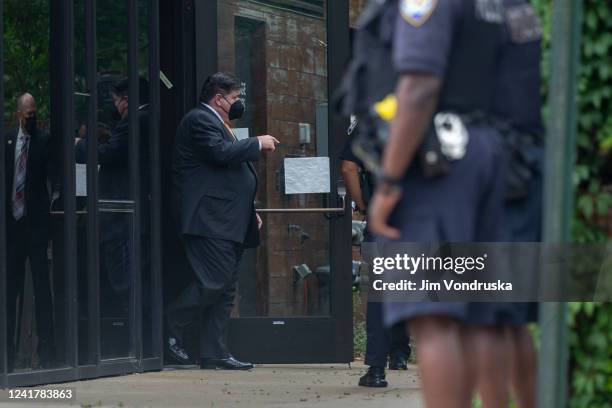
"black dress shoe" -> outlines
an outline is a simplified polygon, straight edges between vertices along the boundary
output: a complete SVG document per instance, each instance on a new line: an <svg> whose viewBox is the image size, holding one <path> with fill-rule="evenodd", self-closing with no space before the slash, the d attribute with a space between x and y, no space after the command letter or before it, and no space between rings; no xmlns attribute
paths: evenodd
<svg viewBox="0 0 612 408"><path fill-rule="evenodd" d="M398 357L391 357L389 361L389 370L407 370L408 368L406 359Z"/></svg>
<svg viewBox="0 0 612 408"><path fill-rule="evenodd" d="M232 355L227 358L223 359L216 359L202 358L200 364L200 369L216 369L239 370L248 370L254 368L253 364L246 362L242 362L236 359Z"/></svg>
<svg viewBox="0 0 612 408"><path fill-rule="evenodd" d="M359 380L359 384L360 386L380 388L389 386L385 378L385 367L375 367L371 366L368 370Z"/></svg>
<svg viewBox="0 0 612 408"><path fill-rule="evenodd" d="M180 345L176 338L172 337L168 337L166 341L166 351L165 355L167 358L168 362L177 364L186 365L190 364L191 360L188 354Z"/></svg>

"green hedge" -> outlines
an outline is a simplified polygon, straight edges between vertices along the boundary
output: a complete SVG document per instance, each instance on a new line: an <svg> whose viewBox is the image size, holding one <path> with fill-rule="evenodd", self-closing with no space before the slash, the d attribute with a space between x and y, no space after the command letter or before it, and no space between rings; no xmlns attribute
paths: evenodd
<svg viewBox="0 0 612 408"><path fill-rule="evenodd" d="M577 157L574 173L576 207L573 222L573 240L579 242L607 241L606 231L596 224L597 217L606 217L612 206L612 193L604 187L611 185L612 117L610 110L612 99L612 9L609 1L593 0L583 0L584 8L581 50L581 62L578 80L578 102L579 106L577 146ZM570 303L568 323L570 328L570 376L569 380L570 398L570 408L601 408L612 407L612 304L590 303ZM547 77L550 71L550 55L549 54L552 0L532 0L542 19L545 34L542 67L543 77L543 91L546 95Z"/></svg>
<svg viewBox="0 0 612 408"><path fill-rule="evenodd" d="M571 395L570 402L570 407L581 408L605 408L612 407L612 304L585 303L569 303L569 322L571 329L569 340L571 353L570 358L571 379L570 384Z"/></svg>

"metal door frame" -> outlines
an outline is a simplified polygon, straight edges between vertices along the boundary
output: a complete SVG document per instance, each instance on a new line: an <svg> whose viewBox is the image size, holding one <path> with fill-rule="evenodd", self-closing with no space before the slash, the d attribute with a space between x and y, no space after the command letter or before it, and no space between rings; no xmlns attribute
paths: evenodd
<svg viewBox="0 0 612 408"><path fill-rule="evenodd" d="M50 0L50 40L54 63L50 65L52 134L61 135L63 162L62 196L69 198L64 200L63 252L66 281L66 323L65 332L66 368L7 374L6 359L6 221L4 210L0 212L0 388L69 381L162 369L162 359L161 214L160 152L159 141L160 99L159 0L149 0L149 23L150 140L155 141L150 144L151 176L151 237L152 333L152 348L154 357L144 359L142 353L142 316L140 266L140 219L135 215L135 254L132 258L135 279L132 316L132 344L135 357L101 361L100 356L99 275L99 230L97 185L97 151L95 143L88 143L87 183L88 187L87 241L88 255L87 267L90 322L88 329L90 357L94 364L79 366L78 358L77 283L76 243L77 239L74 140L74 51L74 0ZM96 0L86 0L86 52L87 70L86 74L90 97L87 124L89 140L95 140L97 121ZM128 0L128 40L129 98L138 107L138 0ZM130 184L134 199L134 213L138 216L140 208L138 154L138 115L131 115L129 124L130 150ZM3 1L0 0L0 79L4 74L3 43ZM4 132L4 83L0 80L0 133ZM0 177L0 200L5 201L6 188L4 177ZM4 166L4 143L0 143L0 166Z"/></svg>
<svg viewBox="0 0 612 408"><path fill-rule="evenodd" d="M230 349L235 350L236 357L243 357L257 363L347 363L353 361L352 288L351 262L352 257L351 238L351 210L349 205L342 217L333 217L330 226L330 264L332 272L331 301L331 315L323 317L242 317L231 320L229 331ZM326 4L328 87L328 101L339 84L349 55L349 0L328 0ZM195 2L195 40L196 96L207 76L217 71L218 59L217 31L218 27L217 12L217 1L200 0ZM339 176L339 154L346 140L340 136L345 134L348 123L333 113L328 103L329 150L331 171L331 185L335 186ZM330 213L336 212L341 200L334 194L330 194Z"/></svg>

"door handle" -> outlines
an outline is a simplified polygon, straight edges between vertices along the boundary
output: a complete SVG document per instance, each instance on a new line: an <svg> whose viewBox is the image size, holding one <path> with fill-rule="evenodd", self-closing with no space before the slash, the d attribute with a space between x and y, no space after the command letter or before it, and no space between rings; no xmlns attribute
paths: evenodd
<svg viewBox="0 0 612 408"><path fill-rule="evenodd" d="M338 195L340 199L341 203L341 207L321 208L266 208L256 209L256 213L313 213L334 214L338 216L343 215L346 211L346 189L343 187L338 187Z"/></svg>
<svg viewBox="0 0 612 408"><path fill-rule="evenodd" d="M134 213L134 200L115 200L99 199L98 202L98 211L101 213ZM49 214L52 215L64 215L66 211L60 210L50 211ZM88 210L79 210L75 212L78 215L88 214ZM49 206L52 208L55 201L55 197Z"/></svg>
<svg viewBox="0 0 612 408"><path fill-rule="evenodd" d="M345 208L336 208L270 208L256 209L256 213L332 213L337 214L345 212Z"/></svg>

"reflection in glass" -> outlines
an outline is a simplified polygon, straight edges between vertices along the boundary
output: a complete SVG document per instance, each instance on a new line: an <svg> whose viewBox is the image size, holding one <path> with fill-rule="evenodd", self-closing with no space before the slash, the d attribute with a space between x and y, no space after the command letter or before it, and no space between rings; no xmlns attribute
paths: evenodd
<svg viewBox="0 0 612 408"><path fill-rule="evenodd" d="M2 171L6 186L6 201L3 205L7 221L7 342L8 372L53 368L59 365L55 335L56 317L53 312L54 308L52 288L53 275L58 275L50 249L52 223L49 212L51 191L56 187L54 170L58 166L52 155L54 138L49 133L50 116L49 43L49 4L47 0L24 2L16 0L5 0L4 5L4 47L5 125L5 167Z"/></svg>
<svg viewBox="0 0 612 408"><path fill-rule="evenodd" d="M99 215L100 227L100 244L99 248L100 262L100 277L99 281L101 324L101 350L103 359L108 358L126 357L130 355L130 318L132 275L131 261L133 252L133 227L132 216L135 208L131 199L129 170L128 85L126 79L113 84L111 94L114 107L120 119L112 129L107 139L97 138L97 149L99 166L98 177L98 192L100 205L105 204ZM84 139L75 143L76 162L83 163L87 161L87 146L90 141Z"/></svg>
<svg viewBox="0 0 612 408"><path fill-rule="evenodd" d="M96 20L97 27L96 38L97 88L98 122L93 143L97 143L98 169L99 245L100 335L102 359L133 356L133 328L137 296L133 293L136 239L134 220L136 209L134 191L130 188L133 182L130 167L135 158L130 156L129 115L133 112L139 116L140 140L138 145L140 177L136 182L140 187L141 257L143 319L143 331L151 326L150 310L144 303L148 304L150 296L149 269L149 170L149 150L148 135L149 117L147 69L148 53L148 0L138 0L139 38L140 60L141 64L138 103L129 101L128 60L128 21L127 2L120 0L97 1ZM75 5L75 32L83 34L75 36L75 115L79 131L76 136L75 153L77 163L87 163L87 141L86 135L88 100L86 73L85 19L76 17L84 14L85 0L76 0ZM87 284L80 284L82 312L87 298ZM82 262L81 280L92 279L87 273L87 262ZM86 322L82 322L81 336L87 336ZM150 343L150 330L142 336ZM88 343L81 339L79 344L84 345ZM87 230L86 225L82 228L85 235ZM86 196L82 202L86 206Z"/></svg>
<svg viewBox="0 0 612 408"><path fill-rule="evenodd" d="M101 359L126 357L131 355L130 340L131 324L130 320L131 278L131 255L133 251L133 242L130 231L133 227L132 220L132 214L128 213L102 212L99 217L107 222L107 226L113 228L116 235L112 236L107 232L106 238L100 243L100 303L101 325Z"/></svg>

